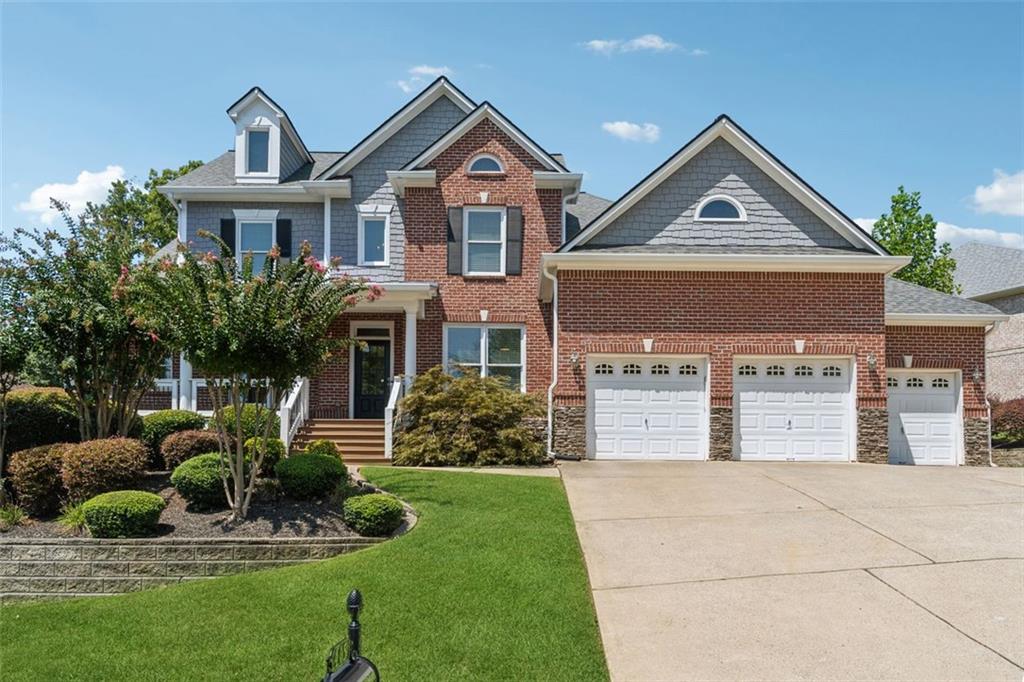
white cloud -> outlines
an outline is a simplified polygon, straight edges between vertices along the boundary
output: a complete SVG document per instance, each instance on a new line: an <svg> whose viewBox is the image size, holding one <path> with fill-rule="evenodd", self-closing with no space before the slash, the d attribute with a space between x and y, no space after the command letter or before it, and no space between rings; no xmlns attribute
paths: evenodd
<svg viewBox="0 0 1024 682"><path fill-rule="evenodd" d="M614 136L627 141L639 141L651 143L656 142L660 136L660 127L652 123L647 123L639 124L627 121L602 122L602 129Z"/></svg>
<svg viewBox="0 0 1024 682"><path fill-rule="evenodd" d="M423 87L426 83L427 78L434 79L441 76L451 76L455 72L447 66L433 66L425 64L421 64L412 67L408 69L409 78L396 81L396 85L404 92L408 94Z"/></svg>
<svg viewBox="0 0 1024 682"><path fill-rule="evenodd" d="M1024 171L1019 171L1011 176L1000 170L994 170L995 180L989 185L976 186L973 197L975 209L979 212L1013 216L1024 216Z"/></svg>
<svg viewBox="0 0 1024 682"><path fill-rule="evenodd" d="M703 56L709 53L703 49L685 49L677 43L668 40L657 34L645 34L628 40L614 39L597 39L586 41L583 45L586 49L599 54L608 55L640 51L661 52L667 52L681 50L686 54L692 56Z"/></svg>
<svg viewBox="0 0 1024 682"><path fill-rule="evenodd" d="M1024 248L1024 235L1020 232L1001 232L988 228L964 227L941 221L937 221L936 230L936 237L939 242L948 242L955 247L969 241L976 241L999 246L1017 248ZM854 222L869 235L876 219L857 218Z"/></svg>
<svg viewBox="0 0 1024 682"><path fill-rule="evenodd" d="M124 179L124 170L121 166L109 165L104 170L96 172L86 170L80 171L74 183L47 183L33 190L27 201L19 203L17 207L19 211L36 214L42 224L52 225L60 214L49 205L52 197L68 204L72 215L76 215L83 210L88 202L96 203L105 199L111 184L115 181Z"/></svg>

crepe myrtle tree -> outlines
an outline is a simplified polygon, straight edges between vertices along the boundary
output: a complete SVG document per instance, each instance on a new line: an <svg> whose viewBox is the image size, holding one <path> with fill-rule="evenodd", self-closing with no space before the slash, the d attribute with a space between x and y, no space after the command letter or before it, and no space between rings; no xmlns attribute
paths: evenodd
<svg viewBox="0 0 1024 682"><path fill-rule="evenodd" d="M17 228L11 237L0 237L0 253L7 252L3 259L4 277L21 291L24 308L35 334L35 347L54 359L61 383L77 404L81 440L129 435L141 398L162 371L162 363L170 349L155 329L138 315L144 307L139 290L129 284L147 276L146 260L155 254L156 244L146 239L138 223L109 221L89 211L76 219L71 217L67 205L52 199L52 206L59 211L65 225L62 231Z"/></svg>
<svg viewBox="0 0 1024 682"><path fill-rule="evenodd" d="M27 312L25 293L13 267L5 262L0 262L0 477L5 469L5 449L7 430L7 397L12 388L19 383L22 374L36 341L36 331ZM0 479L0 503L5 502L5 489Z"/></svg>
<svg viewBox="0 0 1024 682"><path fill-rule="evenodd" d="M233 523L246 518L257 475L274 420L262 410L277 411L298 379L316 373L335 349L354 341L327 333L338 316L361 299L373 300L381 295L380 287L330 271L312 255L309 242L302 243L298 258L289 261L281 257L276 245L258 267L251 252L236 258L219 238L203 230L199 235L216 241L221 253L196 254L180 245L177 257L167 257L154 264L159 276L143 280L150 293L144 298L154 303L151 323L167 330L170 340L205 379L214 409L213 421L220 441L221 476ZM247 403L255 403L259 412L257 422L263 424L262 442L253 461L246 462L242 407ZM233 406L231 422L224 420L226 406Z"/></svg>

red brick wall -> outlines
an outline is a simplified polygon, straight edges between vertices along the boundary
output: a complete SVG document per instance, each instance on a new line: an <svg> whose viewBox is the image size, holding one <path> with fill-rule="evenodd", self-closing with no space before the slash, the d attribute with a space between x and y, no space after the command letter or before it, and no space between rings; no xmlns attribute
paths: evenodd
<svg viewBox="0 0 1024 682"><path fill-rule="evenodd" d="M986 417L985 394L985 333L982 327L886 326L887 367L903 367L903 355L913 355L912 367L925 369L962 369L964 409L966 417ZM982 379L976 383L971 377L976 369L982 371Z"/></svg>
<svg viewBox="0 0 1024 682"><path fill-rule="evenodd" d="M856 355L858 364L858 407L885 407L885 372L884 284L882 275L849 273L632 272L564 271L559 273L559 382L555 392L560 404L583 404L585 396L586 357L588 352L641 352L643 338L654 338L654 352L711 354L711 405L725 408L732 404L733 354L794 354L794 339L805 339L807 354ZM879 365L874 372L867 369L867 354L874 353ZM574 369L568 358L574 350L581 356L579 367Z"/></svg>
<svg viewBox="0 0 1024 682"><path fill-rule="evenodd" d="M442 326L444 322L480 321L480 310L488 310L490 322L512 322L525 324L527 337L527 388L531 391L545 391L551 380L551 305L538 302L540 255L558 248L561 235L561 190L536 190L532 173L544 167L487 119L483 120L429 164L437 171L437 188L409 188L406 193L404 219L406 240L405 263L405 280L438 282L439 297L426 303L425 318L418 321L417 366L421 372L442 362ZM480 192L489 192L487 205L521 206L523 213L523 251L522 274L496 278L473 278L447 275L447 210L449 206L481 205ZM464 171L466 161L483 151L500 158L506 170L502 176L468 176Z"/></svg>

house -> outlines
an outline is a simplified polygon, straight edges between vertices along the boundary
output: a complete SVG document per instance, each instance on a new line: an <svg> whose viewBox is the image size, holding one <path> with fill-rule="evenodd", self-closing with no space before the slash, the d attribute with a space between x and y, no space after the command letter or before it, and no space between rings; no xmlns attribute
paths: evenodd
<svg viewBox="0 0 1024 682"><path fill-rule="evenodd" d="M582 174L571 172L562 156L549 152L488 102L477 103L441 77L347 151L309 151L285 110L258 87L227 108L234 128L234 149L160 189L179 210L179 239L203 251L214 246L197 233L205 229L257 257L277 243L286 257L307 240L319 257L341 256L339 271L363 276L385 287L384 297L355 306L339 319L333 331L363 340L366 345L334 356L322 373L299 382L282 411L282 439L334 438L351 461L381 459L389 454L393 411L409 377L435 364L471 366L548 399L550 453L559 457L796 460L987 464L984 328L1004 315L990 306L914 287L886 277L908 261L887 252L728 117L720 117L614 203L581 191ZM192 409L210 409L203 383L179 357L169 362L163 401Z"/></svg>
<svg viewBox="0 0 1024 682"><path fill-rule="evenodd" d="M986 362L989 372L987 390L990 397L1006 400L1024 397L1024 250L970 242L955 249L951 254L957 264L954 276L962 297L984 302L1010 316L1009 320L992 328L986 336Z"/></svg>

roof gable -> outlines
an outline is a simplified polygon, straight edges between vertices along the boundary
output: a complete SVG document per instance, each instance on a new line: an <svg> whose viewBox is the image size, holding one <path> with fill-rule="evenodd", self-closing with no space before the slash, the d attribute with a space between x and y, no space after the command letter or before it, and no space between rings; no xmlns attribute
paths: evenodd
<svg viewBox="0 0 1024 682"><path fill-rule="evenodd" d="M295 149L299 153L302 162L313 163L314 159L291 121L286 111L258 86L254 86L227 109L227 113L232 120L236 120L240 114L244 111L256 100L261 101L275 113L282 123L282 128Z"/></svg>
<svg viewBox="0 0 1024 682"><path fill-rule="evenodd" d="M474 109L476 104L444 77L440 77L358 143L341 159L323 172L317 179L323 179L346 174L360 162L440 98L447 97L466 114Z"/></svg>
<svg viewBox="0 0 1024 682"><path fill-rule="evenodd" d="M855 248L879 255L886 255L886 251L858 228L855 223L818 193L769 152L727 116L722 115L597 217L578 235L560 248L562 252L574 250L589 242L671 178L710 146L721 139L768 179L774 183L806 212L838 235L839 239L826 241L822 246ZM738 230L748 229L759 230L759 226L738 223L733 226Z"/></svg>

